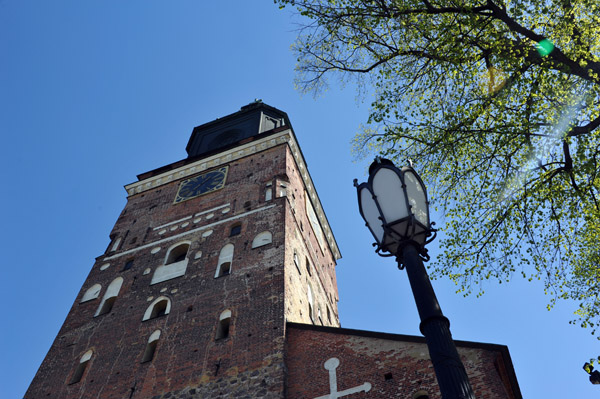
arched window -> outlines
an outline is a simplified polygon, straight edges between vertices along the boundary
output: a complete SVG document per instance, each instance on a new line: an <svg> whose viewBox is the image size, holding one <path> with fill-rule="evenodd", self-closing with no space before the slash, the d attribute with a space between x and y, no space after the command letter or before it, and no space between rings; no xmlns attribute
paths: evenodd
<svg viewBox="0 0 600 399"><path fill-rule="evenodd" d="M268 231L264 231L255 236L252 242L252 247L253 249L258 247L272 243L272 234Z"/></svg>
<svg viewBox="0 0 600 399"><path fill-rule="evenodd" d="M84 294L80 302L81 303L82 303L98 298L101 290L101 285L99 284L95 284L87 290Z"/></svg>
<svg viewBox="0 0 600 399"><path fill-rule="evenodd" d="M164 264L155 269L150 285L155 284L185 275L189 259L187 256L190 246L190 241L176 243L168 249Z"/></svg>
<svg viewBox="0 0 600 399"><path fill-rule="evenodd" d="M423 390L420 390L413 395L413 399L429 399L429 396L427 392Z"/></svg>
<svg viewBox="0 0 600 399"><path fill-rule="evenodd" d="M306 287L308 287L307 291L308 305L308 310L310 319L314 322L314 318L313 314L314 310L314 305L313 292L311 287L310 284Z"/></svg>
<svg viewBox="0 0 600 399"><path fill-rule="evenodd" d="M91 358L93 354L92 350L88 350L88 351L84 353L82 357L80 359L76 369L72 376L70 381L69 384L74 384L80 381L82 378Z"/></svg>
<svg viewBox="0 0 600 399"><path fill-rule="evenodd" d="M228 275L231 273L231 266L233 258L234 247L233 244L226 244L221 250L219 255L218 264L214 277L216 278Z"/></svg>
<svg viewBox="0 0 600 399"><path fill-rule="evenodd" d="M162 316L168 314L169 314L171 307L171 303L168 297L161 296L153 301L147 309L144 314L142 322L144 321Z"/></svg>
<svg viewBox="0 0 600 399"><path fill-rule="evenodd" d="M241 233L242 224L241 223L237 223L233 225L232 226L230 232L230 237L238 235Z"/></svg>
<svg viewBox="0 0 600 399"><path fill-rule="evenodd" d="M150 336L147 343L142 359L141 363L144 363L152 361L154 357L158 342L161 332L160 330L155 330Z"/></svg>
<svg viewBox="0 0 600 399"><path fill-rule="evenodd" d="M169 250L166 258L165 265L168 265L174 263L180 262L185 260L190 246L188 242L177 245Z"/></svg>
<svg viewBox="0 0 600 399"><path fill-rule="evenodd" d="M228 337L229 335L231 320L231 310L226 310L221 313L219 319L219 323L217 329L216 340L224 339Z"/></svg>
<svg viewBox="0 0 600 399"><path fill-rule="evenodd" d="M123 278L118 277L112 281L108 287L94 317L105 314L109 313L112 309L118 295L123 282Z"/></svg>
<svg viewBox="0 0 600 399"><path fill-rule="evenodd" d="M322 315L321 313L321 309L319 305L317 312L317 319L320 324L323 325Z"/></svg>

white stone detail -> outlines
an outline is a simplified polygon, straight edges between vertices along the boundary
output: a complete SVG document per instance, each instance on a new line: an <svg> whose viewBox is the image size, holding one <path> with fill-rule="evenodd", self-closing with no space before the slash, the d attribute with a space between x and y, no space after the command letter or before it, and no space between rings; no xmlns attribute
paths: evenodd
<svg viewBox="0 0 600 399"><path fill-rule="evenodd" d="M155 254L159 252L161 249L161 247L156 247L151 250L151 254Z"/></svg>
<svg viewBox="0 0 600 399"><path fill-rule="evenodd" d="M101 271L103 271L107 269L110 265L110 263L107 263L103 264L100 268Z"/></svg>
<svg viewBox="0 0 600 399"><path fill-rule="evenodd" d="M146 268L143 273L143 275L146 275L150 273L151 272L151 268Z"/></svg>
<svg viewBox="0 0 600 399"><path fill-rule="evenodd" d="M162 293L166 292L168 288L166 287L163 288L159 291Z"/></svg>
<svg viewBox="0 0 600 399"><path fill-rule="evenodd" d="M170 231L174 231L179 227L177 226L172 226L170 229Z"/></svg>
<svg viewBox="0 0 600 399"><path fill-rule="evenodd" d="M337 392L337 381L336 370L340 364L339 359L335 358L329 358L324 364L324 368L329 371L330 393L326 395L320 396L314 399L335 399L350 395L351 394L361 392L368 392L372 387L370 383L366 382L359 386L347 389L343 391Z"/></svg>
<svg viewBox="0 0 600 399"><path fill-rule="evenodd" d="M228 213L231 209L232 208L226 207L228 208L224 208L221 212L224 214Z"/></svg>
<svg viewBox="0 0 600 399"><path fill-rule="evenodd" d="M201 218L197 218L195 219L194 219L193 223L197 224L198 223L202 220Z"/></svg>
<svg viewBox="0 0 600 399"><path fill-rule="evenodd" d="M187 268L188 260L187 258L184 260L166 265L160 266L156 269L153 275L150 285L156 284L165 281L182 276L185 274Z"/></svg>
<svg viewBox="0 0 600 399"><path fill-rule="evenodd" d="M153 300L154 298L155 297L151 296L147 298L148 303L149 302Z"/></svg>
<svg viewBox="0 0 600 399"><path fill-rule="evenodd" d="M272 235L269 231L265 231L260 233L256 236L255 237L252 242L252 249L265 245L270 244L272 241Z"/></svg>
<svg viewBox="0 0 600 399"><path fill-rule="evenodd" d="M178 292L178 289L172 289L171 292L171 294L174 294Z"/></svg>
<svg viewBox="0 0 600 399"><path fill-rule="evenodd" d="M214 213L210 213L205 216L205 217L207 220L212 218L214 217Z"/></svg>
<svg viewBox="0 0 600 399"><path fill-rule="evenodd" d="M160 235L162 235L166 233L168 231L165 229L161 230L157 233Z"/></svg>
<svg viewBox="0 0 600 399"><path fill-rule="evenodd" d="M202 254L202 251L197 251L194 257L194 259L198 259L201 258Z"/></svg>
<svg viewBox="0 0 600 399"><path fill-rule="evenodd" d="M209 236L213 233L213 230L207 230L209 231L204 231L206 232L202 233L202 237L205 238Z"/></svg>
<svg viewBox="0 0 600 399"><path fill-rule="evenodd" d="M186 222L180 225L182 226L179 227L183 228L188 226L189 224L189 222Z"/></svg>
<svg viewBox="0 0 600 399"><path fill-rule="evenodd" d="M99 284L95 284L87 290L83 296L80 302L81 303L82 303L98 298L101 290L101 285Z"/></svg>

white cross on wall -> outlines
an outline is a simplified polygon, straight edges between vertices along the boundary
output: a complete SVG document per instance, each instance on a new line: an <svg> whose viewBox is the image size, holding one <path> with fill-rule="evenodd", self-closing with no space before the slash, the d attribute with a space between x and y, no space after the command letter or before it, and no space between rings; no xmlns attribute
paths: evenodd
<svg viewBox="0 0 600 399"><path fill-rule="evenodd" d="M336 370L340 363L339 359L335 358L329 358L324 364L324 368L328 370L329 372L330 393L326 395L318 397L314 399L335 399L343 397L349 395L353 393L362 392L362 391L366 392L370 391L371 387L370 383L366 382L359 386L347 389L338 393L337 388L337 381Z"/></svg>

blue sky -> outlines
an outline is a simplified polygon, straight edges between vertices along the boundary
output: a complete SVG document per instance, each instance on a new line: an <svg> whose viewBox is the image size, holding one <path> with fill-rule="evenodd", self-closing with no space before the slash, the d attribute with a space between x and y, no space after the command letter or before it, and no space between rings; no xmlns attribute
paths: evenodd
<svg viewBox="0 0 600 399"><path fill-rule="evenodd" d="M317 99L301 95L293 86L295 58L289 48L298 33L289 10L280 11L270 0L204 2L187 0L73 1L4 0L0 2L0 163L2 180L0 245L2 249L0 303L5 304L0 333L0 398L21 398L53 341L95 259L105 251L109 233L127 199L123 185L136 181L136 175L186 157L185 146L193 127L226 115L257 98L288 113L343 256L337 267L340 296L339 308L342 327L417 335L419 321L405 272L398 271L392 259L377 257L371 246L372 239L358 213L352 178L364 181L369 160L354 162L349 141L367 117L369 96L357 97L354 87L333 87ZM598 341L585 330L568 324L576 305L564 302L548 313L542 286L516 278L512 283L499 285L487 282L485 295L478 299L454 294L455 286L447 280L434 280L434 287L456 339L508 345L524 398L561 398L597 395L600 389L590 384L580 366L590 357L598 354ZM434 214L439 226L444 219Z"/></svg>

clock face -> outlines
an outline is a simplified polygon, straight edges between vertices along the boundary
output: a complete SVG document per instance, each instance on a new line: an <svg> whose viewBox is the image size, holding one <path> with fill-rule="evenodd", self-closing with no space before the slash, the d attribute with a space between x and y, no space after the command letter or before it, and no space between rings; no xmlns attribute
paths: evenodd
<svg viewBox="0 0 600 399"><path fill-rule="evenodd" d="M228 165L220 168L192 177L181 182L174 203L178 203L190 199L197 197L201 195L215 191L222 188L224 186L228 170Z"/></svg>

